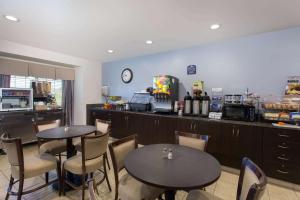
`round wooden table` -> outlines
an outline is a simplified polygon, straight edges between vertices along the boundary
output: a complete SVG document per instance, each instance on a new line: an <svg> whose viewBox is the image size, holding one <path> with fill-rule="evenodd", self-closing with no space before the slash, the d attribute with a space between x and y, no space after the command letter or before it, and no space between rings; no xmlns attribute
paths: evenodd
<svg viewBox="0 0 300 200"><path fill-rule="evenodd" d="M67 158L70 158L76 154L75 146L73 144L73 140L71 139L75 138L90 134L96 132L96 128L95 126L81 125L75 125L68 127L63 127L65 126L45 130L38 133L37 134L36 136L41 139L50 140L55 140L66 139ZM76 185L81 185L81 177L79 177L71 173L67 173L67 178L68 180ZM54 189L58 189L58 188L55 184L53 187Z"/></svg>
<svg viewBox="0 0 300 200"><path fill-rule="evenodd" d="M175 196L176 190L184 190L201 189L215 182L220 177L221 171L221 167L218 161L214 157L207 153L191 148L178 145L166 144L157 144L153 145L148 145L131 152L126 156L124 163L125 167L129 174L138 180L146 184L166 189L166 200L174 200ZM169 160L163 156L163 148L171 148L173 152L173 159Z"/></svg>
<svg viewBox="0 0 300 200"><path fill-rule="evenodd" d="M50 140L55 140L66 139L67 141L67 158L69 158L75 155L75 148L73 144L72 139L75 138L90 134L96 132L96 127L92 126L84 125L73 125L75 126L65 127L60 127L49 129L39 132L36 136L41 139Z"/></svg>

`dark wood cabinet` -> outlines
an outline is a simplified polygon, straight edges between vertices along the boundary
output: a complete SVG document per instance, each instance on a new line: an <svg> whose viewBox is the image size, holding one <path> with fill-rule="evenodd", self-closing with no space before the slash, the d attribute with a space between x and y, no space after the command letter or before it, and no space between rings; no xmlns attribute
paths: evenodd
<svg viewBox="0 0 300 200"><path fill-rule="evenodd" d="M263 139L263 149L262 153L263 159L263 168L266 174L271 177L294 182L298 184L300 183L300 161L299 157L300 151L300 130L292 130L273 128L268 128L264 130Z"/></svg>
<svg viewBox="0 0 300 200"><path fill-rule="evenodd" d="M222 165L239 169L243 157L248 157L261 167L266 172L267 176L299 184L300 182L300 161L299 157L300 151L300 131L298 130L277 128L265 123L238 122L221 120L220 121L197 118L170 116L142 113L115 111L106 111L93 116L102 116L103 119L111 118L112 122L112 137L119 138L125 137L132 134L137 134L139 143L144 145L160 143L175 143L175 130L189 132L211 136L207 149L207 152L217 158Z"/></svg>
<svg viewBox="0 0 300 200"><path fill-rule="evenodd" d="M64 114L62 110L50 110L48 111L28 111L4 112L0 113L1 124L1 128L7 132L12 138L18 137L22 139L22 143L25 144L35 142L37 141L36 134L33 128L33 121L44 121L55 120L59 119L63 122L61 123L64 124Z"/></svg>
<svg viewBox="0 0 300 200"><path fill-rule="evenodd" d="M126 137L128 133L128 124L127 115L124 114L126 113L118 112L113 112L112 115L112 132L111 136L120 139L118 138Z"/></svg>
<svg viewBox="0 0 300 200"><path fill-rule="evenodd" d="M221 158L221 162L225 165L237 168L240 168L242 159L244 156L249 158L259 165L261 164L260 154L261 150L261 144L262 140L261 137L263 129L253 126L238 125L226 124L222 124L221 133L221 143L220 148Z"/></svg>
<svg viewBox="0 0 300 200"><path fill-rule="evenodd" d="M192 133L196 133L198 132L197 127L198 129L198 120L188 119L183 118L179 118L177 128L178 131L188 132Z"/></svg>

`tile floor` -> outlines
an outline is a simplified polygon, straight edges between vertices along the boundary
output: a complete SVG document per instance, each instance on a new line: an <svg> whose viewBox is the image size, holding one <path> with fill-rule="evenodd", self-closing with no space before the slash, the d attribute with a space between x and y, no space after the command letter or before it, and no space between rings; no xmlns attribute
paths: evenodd
<svg viewBox="0 0 300 200"><path fill-rule="evenodd" d="M238 175L223 171L221 177L217 182L210 186L206 188L207 191L213 193L217 196L222 198L225 200L235 200L236 191L238 180ZM26 195L21 199L28 200L75 200L81 198L81 191L75 191L67 192L65 197L59 197L57 193L53 191L51 187L48 187L31 194ZM262 199L265 200L300 200L300 191L296 191L275 185L269 183ZM8 184L8 180L10 175L10 171L8 163L6 156L0 156L0 198L1 200L5 198L6 190ZM109 177L113 190L112 192L109 192L108 188L105 182L98 186L99 191L101 199L106 200L114 200L114 181L113 172L114 171L110 170ZM25 187L26 189L44 182L44 177L39 177L31 179L25 181ZM24 147L24 155L37 154L37 145L28 145ZM179 191L176 196L176 200L185 200L187 193ZM13 196L9 199L15 199ZM89 195L86 195L87 200Z"/></svg>

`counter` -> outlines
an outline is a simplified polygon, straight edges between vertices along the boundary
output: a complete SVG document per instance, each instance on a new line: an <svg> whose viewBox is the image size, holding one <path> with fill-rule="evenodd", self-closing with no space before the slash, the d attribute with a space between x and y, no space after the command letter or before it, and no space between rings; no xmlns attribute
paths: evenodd
<svg viewBox="0 0 300 200"><path fill-rule="evenodd" d="M219 160L221 164L227 166L239 169L240 167L242 158L246 156L262 167L268 176L279 179L295 183L300 184L300 150L300 129L273 127L271 123L257 122L248 122L228 120L214 120L196 117L159 114L125 111L102 110L98 104L87 105L87 124L94 125L96 119L110 120L112 123L112 137L119 138L134 134L138 134L138 142L145 145L149 144L166 143L175 143L175 130L179 131L210 135L211 137L208 146L207 151Z"/></svg>

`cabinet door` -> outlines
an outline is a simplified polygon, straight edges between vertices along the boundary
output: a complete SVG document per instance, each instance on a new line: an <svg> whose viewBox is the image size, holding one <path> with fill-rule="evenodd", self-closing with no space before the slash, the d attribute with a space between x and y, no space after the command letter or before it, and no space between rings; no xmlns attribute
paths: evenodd
<svg viewBox="0 0 300 200"><path fill-rule="evenodd" d="M143 115L142 117L142 121L141 125L142 125L140 132L138 134L138 140L139 144L147 145L150 144L156 144L158 140L157 135L158 137L157 121L158 117L157 116Z"/></svg>
<svg viewBox="0 0 300 200"><path fill-rule="evenodd" d="M112 137L118 138L122 138L126 136L127 134L127 117L124 113L120 112L113 112L112 115Z"/></svg>
<svg viewBox="0 0 300 200"><path fill-rule="evenodd" d="M128 136L131 135L136 134L138 135L142 130L142 115L137 114L133 114L129 113L128 115L127 113L127 119L126 117L127 123L127 130L126 132Z"/></svg>
<svg viewBox="0 0 300 200"><path fill-rule="evenodd" d="M217 154L220 153L220 149L221 143L222 142L220 137L221 137L220 131L222 130L222 127L220 123L205 121L199 121L197 124L197 133L201 134L202 135L209 135L210 137L210 139L207 148L207 152L208 152L216 156L217 158Z"/></svg>
<svg viewBox="0 0 300 200"><path fill-rule="evenodd" d="M93 110L91 111L91 115L87 120L87 124L90 125L95 125L95 120L98 119L105 120L109 121L112 120L112 115L111 111L103 110Z"/></svg>
<svg viewBox="0 0 300 200"><path fill-rule="evenodd" d="M233 152L239 152L235 154L239 160L240 165L243 157L247 157L249 158L258 165L260 166L261 165L261 161L262 143L263 128L254 126L252 126L240 125L235 128L235 137L234 141L236 144L232 146L236 147Z"/></svg>
<svg viewBox="0 0 300 200"><path fill-rule="evenodd" d="M161 143L174 144L175 142L175 132L176 128L177 120L176 118L162 117L158 117L157 120L156 125L157 123L157 129L158 131L156 132L157 136L157 143Z"/></svg>
<svg viewBox="0 0 300 200"><path fill-rule="evenodd" d="M8 133L10 137L15 138L21 138L23 144L28 143L34 142L38 139L36 139L36 135L34 131L33 126L34 114L32 113L20 113L16 114L8 114L4 116L3 117L3 122L2 120L3 125L3 129Z"/></svg>
<svg viewBox="0 0 300 200"><path fill-rule="evenodd" d="M222 164L232 167L236 168L240 168L242 159L244 157L248 157L260 166L261 161L260 157L261 153L261 141L262 131L259 127L242 125L223 124L222 131L221 154L221 160Z"/></svg>
<svg viewBox="0 0 300 200"><path fill-rule="evenodd" d="M193 133L197 133L197 125L198 121L196 120L189 119L179 118L178 121L177 130L179 131Z"/></svg>

